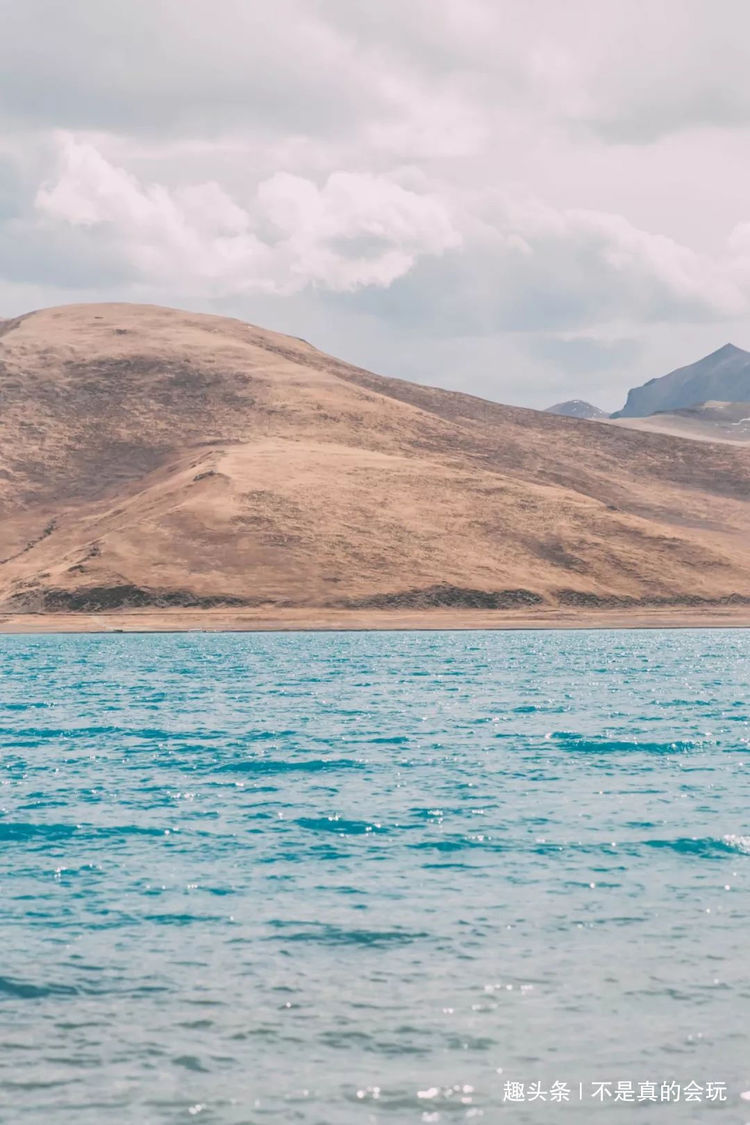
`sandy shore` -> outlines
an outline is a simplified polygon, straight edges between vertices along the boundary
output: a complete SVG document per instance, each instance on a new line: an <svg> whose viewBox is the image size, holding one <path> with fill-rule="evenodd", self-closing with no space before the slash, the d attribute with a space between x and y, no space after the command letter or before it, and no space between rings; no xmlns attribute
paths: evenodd
<svg viewBox="0 0 750 1125"><path fill-rule="evenodd" d="M533 611L499 611L442 609L416 611L380 610L338 611L322 609L254 610L136 610L94 614L0 614L0 633L30 634L39 633L173 632L200 631L321 631L514 629L593 629L750 627L750 606L702 609L642 609L562 610L550 608Z"/></svg>

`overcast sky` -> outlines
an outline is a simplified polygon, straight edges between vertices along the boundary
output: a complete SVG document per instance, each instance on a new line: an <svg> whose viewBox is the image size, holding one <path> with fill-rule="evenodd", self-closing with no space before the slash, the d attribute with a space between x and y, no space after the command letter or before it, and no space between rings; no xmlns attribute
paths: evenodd
<svg viewBox="0 0 750 1125"><path fill-rule="evenodd" d="M0 56L0 317L47 305L94 300L148 301L234 315L293 334L376 371L533 406L579 396L611 409L621 405L627 388L731 342L750 349L750 5L744 0L148 0L27 0L3 4Z"/></svg>

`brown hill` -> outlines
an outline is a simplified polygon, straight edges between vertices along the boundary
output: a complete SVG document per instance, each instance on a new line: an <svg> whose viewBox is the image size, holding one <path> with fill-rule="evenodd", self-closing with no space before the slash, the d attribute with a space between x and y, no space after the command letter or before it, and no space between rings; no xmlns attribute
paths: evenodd
<svg viewBox="0 0 750 1125"><path fill-rule="evenodd" d="M518 606L733 603L750 600L750 450L730 445L706 444L499 405L476 398L373 375L325 355L308 344L234 320L120 303L49 309L0 324L0 607L5 613L183 606L391 607L464 606L488 609Z"/></svg>

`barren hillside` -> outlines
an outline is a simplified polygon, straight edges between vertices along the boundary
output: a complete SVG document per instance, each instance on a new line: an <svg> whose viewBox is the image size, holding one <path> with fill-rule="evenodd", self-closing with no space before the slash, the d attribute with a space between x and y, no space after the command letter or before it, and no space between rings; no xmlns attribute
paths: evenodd
<svg viewBox="0 0 750 1125"><path fill-rule="evenodd" d="M529 605L693 604L750 600L750 449L641 432L517 408L369 374L323 354L306 343L230 319L124 304L51 308L0 325L0 610L33 612L169 606L414 607L446 605L508 608Z"/></svg>
<svg viewBox="0 0 750 1125"><path fill-rule="evenodd" d="M644 417L608 419L609 424L649 432L657 432L709 442L729 442L735 444L750 444L750 403L720 402L704 402L695 406L669 412L660 412Z"/></svg>

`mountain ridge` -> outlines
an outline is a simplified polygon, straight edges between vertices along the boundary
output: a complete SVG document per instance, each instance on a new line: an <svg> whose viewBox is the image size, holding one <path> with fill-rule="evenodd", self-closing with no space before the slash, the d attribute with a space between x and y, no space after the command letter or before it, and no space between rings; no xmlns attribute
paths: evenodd
<svg viewBox="0 0 750 1125"><path fill-rule="evenodd" d="M0 611L96 613L126 608L317 607L378 610L446 606L503 611L519 607L738 604L749 598L750 452L738 448L698 444L524 409L373 374L321 353L309 343L230 319L146 305L73 305L25 315L0 334Z"/></svg>
<svg viewBox="0 0 750 1125"><path fill-rule="evenodd" d="M692 363L673 370L665 375L651 379L628 392L625 406L612 414L611 418L643 417L659 412L664 413L695 406L708 401L741 402L750 400L750 353L728 342L715 351Z"/></svg>

